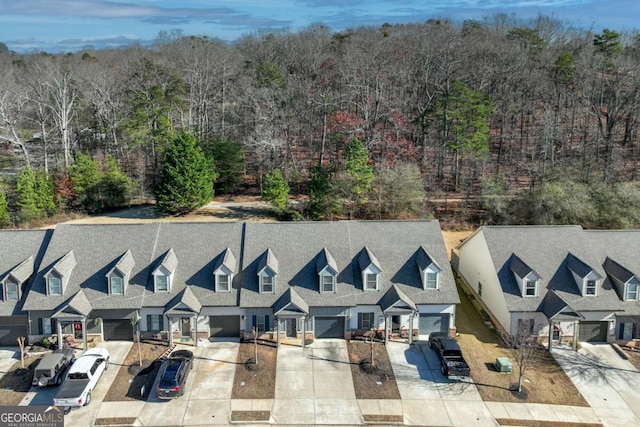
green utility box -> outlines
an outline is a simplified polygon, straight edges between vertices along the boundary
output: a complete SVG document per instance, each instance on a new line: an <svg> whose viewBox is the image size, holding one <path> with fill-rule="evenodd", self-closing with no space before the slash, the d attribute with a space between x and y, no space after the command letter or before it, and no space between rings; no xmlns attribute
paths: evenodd
<svg viewBox="0 0 640 427"><path fill-rule="evenodd" d="M495 365L496 370L499 372L508 373L512 372L513 368L509 358L505 357L498 357L500 358L496 358Z"/></svg>

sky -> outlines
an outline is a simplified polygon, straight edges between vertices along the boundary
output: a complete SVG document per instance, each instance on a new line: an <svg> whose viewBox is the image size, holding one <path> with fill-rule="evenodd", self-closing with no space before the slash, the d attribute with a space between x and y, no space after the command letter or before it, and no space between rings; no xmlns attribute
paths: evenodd
<svg viewBox="0 0 640 427"><path fill-rule="evenodd" d="M124 46L137 42L146 43L156 38L161 31L170 32L178 29L184 35L206 36L230 42L258 31L298 31L314 23L324 24L334 31L343 31L350 28L425 21L434 18L447 18L456 22L472 19L481 20L496 13L512 14L524 22L541 14L551 16L570 26L600 31L604 28L620 31L640 28L640 0L0 0L0 40L11 50L22 53L46 51L51 53L68 52Z"/></svg>

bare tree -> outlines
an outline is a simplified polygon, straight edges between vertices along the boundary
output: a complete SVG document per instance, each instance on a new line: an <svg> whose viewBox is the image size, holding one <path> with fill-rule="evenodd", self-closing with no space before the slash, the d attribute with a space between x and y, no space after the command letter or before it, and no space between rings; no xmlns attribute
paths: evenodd
<svg viewBox="0 0 640 427"><path fill-rule="evenodd" d="M536 346L536 341L528 324L527 323L512 334L502 334L501 338L509 349L512 358L518 370L518 378L517 391L522 393L522 383L525 372L535 363L537 356L537 352L541 350Z"/></svg>
<svg viewBox="0 0 640 427"><path fill-rule="evenodd" d="M30 167L30 162L28 153L25 145L20 135L21 127L21 123L26 115L28 100L26 88L18 84L14 74L16 68L4 62L0 64L0 104L0 138L20 148L24 155L26 167Z"/></svg>

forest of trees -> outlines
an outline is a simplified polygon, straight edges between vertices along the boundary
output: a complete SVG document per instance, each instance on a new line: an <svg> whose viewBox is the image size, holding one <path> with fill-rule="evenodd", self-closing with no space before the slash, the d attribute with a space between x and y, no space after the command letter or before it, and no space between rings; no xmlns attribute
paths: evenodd
<svg viewBox="0 0 640 427"><path fill-rule="evenodd" d="M12 159L12 171L30 168L36 186L54 188L53 208L48 201L35 212L80 206L91 212L115 206L112 193L105 193L109 174L122 173L120 201L149 198L156 185L166 149L181 131L193 135L207 159L215 164L216 194L242 192L249 186L290 189L308 201L300 212L305 218L399 218L438 216L438 200L456 200L459 221L477 223L580 223L587 227L636 227L640 225L640 135L640 37L637 32L576 30L546 15L524 24L512 16L498 14L481 21L450 22L436 19L419 24L387 25L334 32L319 23L295 33L256 33L232 43L162 32L152 46L81 52L65 55L0 53L0 139L6 149L0 160ZM7 224L34 211L20 201L20 174L6 174L0 199L0 220ZM88 161L94 161L103 181L96 196L80 200L67 190L77 184L79 168ZM12 218L1 215L5 204Z"/></svg>

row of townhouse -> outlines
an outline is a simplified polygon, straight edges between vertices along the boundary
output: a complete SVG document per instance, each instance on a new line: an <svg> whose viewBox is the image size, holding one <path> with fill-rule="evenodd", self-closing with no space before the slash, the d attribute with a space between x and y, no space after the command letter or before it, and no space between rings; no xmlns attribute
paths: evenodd
<svg viewBox="0 0 640 427"><path fill-rule="evenodd" d="M459 299L438 221L338 221L306 223L158 223L115 225L59 225L53 230L0 231L0 280L2 287L0 306L0 345L15 345L16 336L28 336L31 343L50 336L71 336L87 345L87 340L98 334L103 340L133 340L136 333L197 344L198 340L246 336L254 327L262 337L278 341L283 338L299 339L304 346L304 337L325 338L344 337L346 331L377 329L412 338L415 331L422 339L434 331L455 332L455 307Z"/></svg>
<svg viewBox="0 0 640 427"><path fill-rule="evenodd" d="M640 230L588 231L579 226L489 226L480 228L458 246L458 256L454 263L461 276L504 330L512 334L523 329L540 337L542 342L550 346L555 342L611 342L619 340L627 342L640 338Z"/></svg>

